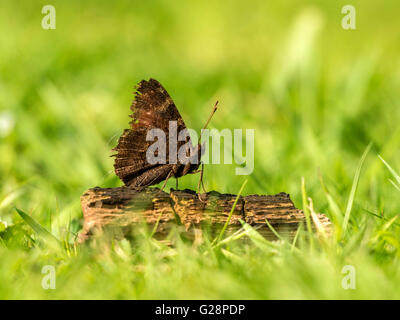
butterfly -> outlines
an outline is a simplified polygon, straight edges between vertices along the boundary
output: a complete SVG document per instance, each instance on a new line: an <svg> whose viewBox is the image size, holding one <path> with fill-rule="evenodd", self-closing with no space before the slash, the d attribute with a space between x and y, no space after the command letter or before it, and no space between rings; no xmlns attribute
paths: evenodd
<svg viewBox="0 0 400 320"><path fill-rule="evenodd" d="M117 146L112 150L118 152L113 155L115 158L114 167L116 175L123 181L125 185L134 188L142 188L160 183L165 180L162 190L171 176L177 179L187 174L191 174L201 172L198 188L202 182L204 168L202 164L202 170L198 170L202 153L200 138L197 146L187 151L191 160L198 160L183 163L178 160L174 162L168 161L161 163L153 163L149 161L147 152L154 142L148 139L149 130L160 129L165 133L165 140L164 145L166 152L165 159L170 159L169 150L170 137L169 128L171 122L175 123L177 132L183 131L187 128L178 110L170 96L163 86L155 79L141 80L136 86L135 97L130 108L132 112L130 125L130 129L125 129L119 140ZM178 152L183 145L191 145L191 141L188 135L185 141L177 141L177 148L172 152ZM204 127L205 129L217 109L218 101L214 104L214 108ZM179 155L175 154L171 157L177 159Z"/></svg>

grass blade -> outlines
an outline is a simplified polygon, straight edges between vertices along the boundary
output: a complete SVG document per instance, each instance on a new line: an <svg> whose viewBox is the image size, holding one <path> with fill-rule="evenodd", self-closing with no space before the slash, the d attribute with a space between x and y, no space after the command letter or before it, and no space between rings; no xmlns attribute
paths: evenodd
<svg viewBox="0 0 400 320"><path fill-rule="evenodd" d="M396 184L393 180L389 179L389 181L399 192L400 190L400 186Z"/></svg>
<svg viewBox="0 0 400 320"><path fill-rule="evenodd" d="M309 206L310 214L316 230L318 234L319 234L324 238L328 237L326 231L317 214L314 209L313 200L310 198L308 198L309 202Z"/></svg>
<svg viewBox="0 0 400 320"><path fill-rule="evenodd" d="M314 243L313 242L313 238L311 220L310 213L307 202L307 196L304 177L302 177L302 182L301 186L302 196L303 208L306 221L307 229L309 235L311 248L313 248Z"/></svg>
<svg viewBox="0 0 400 320"><path fill-rule="evenodd" d="M400 177L394 169L379 155L378 156L379 158L387 168L396 180L397 184L395 184L395 182L391 180L389 180L399 191L400 187Z"/></svg>
<svg viewBox="0 0 400 320"><path fill-rule="evenodd" d="M20 217L37 233L40 237L46 239L44 240L48 240L58 243L56 244L60 244L60 241L52 234L43 227L35 220L29 215L27 214L23 211L17 208L15 208Z"/></svg>
<svg viewBox="0 0 400 320"><path fill-rule="evenodd" d="M342 230L343 230L343 234L345 233L349 222L350 216L352 209L354 200L358 185L361 171L362 167L367 155L372 147L372 143L370 143L367 147L362 156L357 167L349 197L345 213Z"/></svg>
<svg viewBox="0 0 400 320"><path fill-rule="evenodd" d="M222 238L230 221L231 217L233 213L237 203L244 188L248 181L247 178L242 185L238 193L231 210L229 214L228 218L221 231L216 241L219 242Z"/></svg>
<svg viewBox="0 0 400 320"><path fill-rule="evenodd" d="M394 216L393 218L388 221L383 225L378 232L371 240L372 244L373 243L377 242L380 237L390 228L392 224L395 224L396 219L397 221L398 216Z"/></svg>
<svg viewBox="0 0 400 320"><path fill-rule="evenodd" d="M263 237L263 236L250 225L240 219L240 221L244 230L246 231L247 235L249 238L254 244L256 246L261 249L271 249L269 248L275 249L279 248L279 245L277 245Z"/></svg>
<svg viewBox="0 0 400 320"><path fill-rule="evenodd" d="M334 199L325 185L321 172L319 171L318 173L320 182L328 203L331 215L337 229L341 231L341 227L343 222L343 214L338 204Z"/></svg>
<svg viewBox="0 0 400 320"><path fill-rule="evenodd" d="M284 241L286 240L282 238L282 237L268 221L266 218L265 221L267 225L271 231L279 240Z"/></svg>
<svg viewBox="0 0 400 320"><path fill-rule="evenodd" d="M295 236L291 245L291 251L292 251L296 248L296 244L299 236L302 230L303 226L303 224L299 224L299 226L296 232Z"/></svg>

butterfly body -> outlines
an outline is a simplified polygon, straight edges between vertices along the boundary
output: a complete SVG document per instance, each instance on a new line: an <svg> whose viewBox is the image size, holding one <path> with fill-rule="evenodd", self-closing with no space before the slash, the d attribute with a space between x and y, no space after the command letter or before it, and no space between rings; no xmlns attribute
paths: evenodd
<svg viewBox="0 0 400 320"><path fill-rule="evenodd" d="M169 154L169 140L170 135L168 131L171 121L176 125L177 133L186 130L186 126L173 101L167 92L158 81L154 79L150 79L149 81L143 80L137 85L137 90L134 101L131 106L132 113L130 117L133 119L130 123L131 128L124 131L118 142L117 146L112 150L116 151L114 167L117 175L127 186L135 188L145 187L157 184L171 177L179 178L185 175L198 172L202 149L200 144L193 148L190 157L191 161L184 163L179 161L173 162L167 161L164 163L150 163L147 156L147 151L154 141L149 141L148 136L149 131L153 129L161 129L165 134L165 141L166 159L170 159ZM186 137L186 141L177 141L177 146L176 150L185 145L191 145L190 137ZM176 153L173 158L178 158Z"/></svg>

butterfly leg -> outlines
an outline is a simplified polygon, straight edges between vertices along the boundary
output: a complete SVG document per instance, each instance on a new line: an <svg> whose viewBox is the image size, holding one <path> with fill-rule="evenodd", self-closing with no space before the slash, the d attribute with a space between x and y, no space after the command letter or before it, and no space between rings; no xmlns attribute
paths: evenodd
<svg viewBox="0 0 400 320"><path fill-rule="evenodd" d="M198 184L197 191L198 189L198 197L201 202L206 202L202 200L200 190L200 186L201 184L204 192L204 193L208 193L207 192L205 189L203 181L204 164L202 162L202 167L200 171L200 178Z"/></svg>
<svg viewBox="0 0 400 320"><path fill-rule="evenodd" d="M168 174L164 182L162 187L159 191L159 194L162 192L166 185L166 184L173 173L173 170L171 170Z"/></svg>
<svg viewBox="0 0 400 320"><path fill-rule="evenodd" d="M204 169L205 167L204 168L204 163L201 164L202 166L200 180L201 180L202 188L205 194L206 193L207 193L206 189L205 189L203 177L204 173Z"/></svg>

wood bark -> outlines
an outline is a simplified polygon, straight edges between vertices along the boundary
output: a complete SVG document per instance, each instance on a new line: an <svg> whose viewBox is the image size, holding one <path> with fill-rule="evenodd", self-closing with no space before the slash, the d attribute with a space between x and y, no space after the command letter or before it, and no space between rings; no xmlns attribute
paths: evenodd
<svg viewBox="0 0 400 320"><path fill-rule="evenodd" d="M88 190L81 196L81 203L84 219L83 229L78 239L82 242L89 238L95 232L107 229L120 230L124 234L128 232L135 226L142 222L153 226L157 225L157 234L167 234L172 225L182 224L188 232L201 226L208 225L213 230L220 230L227 220L232 209L237 196L232 194L223 194L213 191L200 195L191 190L172 190L169 194L156 188L149 188L139 191L129 187L107 188L96 187ZM283 192L275 195L256 195L240 196L234 208L228 227L228 232L233 232L241 227L240 219L253 226L259 227L258 232L271 239L272 234L266 224L266 220L279 231L290 234L295 232L299 224L305 221L304 213L295 207L289 195ZM329 219L324 215L318 213L318 218L325 227L330 225Z"/></svg>

